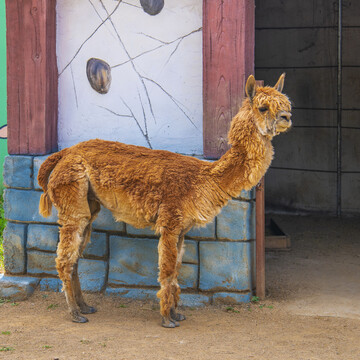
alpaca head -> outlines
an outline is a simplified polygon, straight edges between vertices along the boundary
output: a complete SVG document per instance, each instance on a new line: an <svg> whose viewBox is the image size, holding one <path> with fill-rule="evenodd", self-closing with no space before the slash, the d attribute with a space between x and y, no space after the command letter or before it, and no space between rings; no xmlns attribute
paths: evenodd
<svg viewBox="0 0 360 360"><path fill-rule="evenodd" d="M284 85L285 74L283 73L278 80L274 87L257 87L254 76L250 75L247 81L245 90L253 115L254 121L260 133L264 136L271 138L279 133L287 131L292 126L291 117L291 104L287 96L282 93Z"/></svg>
<svg viewBox="0 0 360 360"><path fill-rule="evenodd" d="M291 118L291 103L287 96L281 92L284 85L285 74L282 74L274 87L267 86L263 87L257 86L255 80L254 76L250 75L246 83L245 91L247 96L239 113L232 121L229 137L230 143L235 144L238 132L243 127L242 123L245 117L247 121L249 120L254 122L259 133L265 137L271 139L276 135L289 129L292 125ZM247 112L244 115L243 111Z"/></svg>

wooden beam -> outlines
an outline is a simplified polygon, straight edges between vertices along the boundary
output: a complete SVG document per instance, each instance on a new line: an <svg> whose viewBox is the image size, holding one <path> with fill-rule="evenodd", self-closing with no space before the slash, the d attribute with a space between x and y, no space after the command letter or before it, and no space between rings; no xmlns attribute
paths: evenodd
<svg viewBox="0 0 360 360"><path fill-rule="evenodd" d="M254 0L203 0L203 100L204 156L208 158L218 158L228 149L227 136L231 119L235 116L239 109L243 97L246 78L254 71L254 61L255 7Z"/></svg>
<svg viewBox="0 0 360 360"><path fill-rule="evenodd" d="M256 188L256 295L261 299L265 299L265 182L263 177L260 182Z"/></svg>
<svg viewBox="0 0 360 360"><path fill-rule="evenodd" d="M57 82L58 76L56 58L56 0L6 0L7 42L7 76L8 116L8 154L45 154L57 150L57 119L58 103Z"/></svg>

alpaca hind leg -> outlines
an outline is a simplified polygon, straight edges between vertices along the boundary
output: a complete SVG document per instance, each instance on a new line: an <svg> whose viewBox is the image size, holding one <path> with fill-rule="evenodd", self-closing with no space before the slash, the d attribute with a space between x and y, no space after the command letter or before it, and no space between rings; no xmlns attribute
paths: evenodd
<svg viewBox="0 0 360 360"><path fill-rule="evenodd" d="M180 325L179 323L171 318L171 309L175 307L174 291L174 287L176 279L177 248L176 246L178 237L164 231L160 238L158 250L159 250L159 276L158 280L161 287L157 295L160 300L160 312L162 316L162 326L169 328L173 328Z"/></svg>
<svg viewBox="0 0 360 360"><path fill-rule="evenodd" d="M94 313L98 310L96 308L87 304L84 300L79 279L78 270L78 261L74 266L72 277L72 282L73 290L76 302L79 307L82 314L89 314ZM91 218L89 222L84 231L83 237L83 241L80 247L80 256L81 256L86 246L90 241L91 233L91 229L92 223L96 218L100 210L100 204L96 201L89 201L89 205L91 213Z"/></svg>
<svg viewBox="0 0 360 360"><path fill-rule="evenodd" d="M73 279L74 265L76 269L79 256L79 251L82 241L81 234L82 236L84 225L63 225L60 230L60 240L57 251L56 266L59 276L63 283L63 290L65 294L70 313L73 321L82 323L88 321L86 317L82 317L79 313L75 297Z"/></svg>
<svg viewBox="0 0 360 360"><path fill-rule="evenodd" d="M58 221L61 226L60 231L60 239L57 251L56 266L59 276L63 283L63 287L71 316L74 322L88 322L87 318L80 315L75 296L73 279L74 267L77 263L81 252L81 247L84 242L84 232L91 218L91 213L87 197L88 195L88 182L85 178L81 178L76 181L55 187L50 189L53 199L53 203L59 212Z"/></svg>
<svg viewBox="0 0 360 360"><path fill-rule="evenodd" d="M170 315L171 319L177 321L181 321L186 320L186 319L185 315L181 314L176 311L180 297L181 289L180 291L180 286L178 285L177 278L179 274L182 263L182 258L185 251L184 240L184 235L179 237L179 240L177 246L177 254L176 272L175 283L173 286L174 305L171 309L170 311Z"/></svg>

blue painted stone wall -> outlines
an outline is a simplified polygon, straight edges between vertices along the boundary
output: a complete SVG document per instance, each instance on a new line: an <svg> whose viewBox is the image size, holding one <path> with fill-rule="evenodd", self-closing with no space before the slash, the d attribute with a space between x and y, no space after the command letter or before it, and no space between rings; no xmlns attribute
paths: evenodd
<svg viewBox="0 0 360 360"><path fill-rule="evenodd" d="M249 301L254 287L255 257L255 212L254 191L241 193L240 198L231 200L213 222L204 228L194 228L188 233L185 241L186 249L179 278L179 283L182 289L182 301L184 305L195 306L217 302L233 303ZM60 291L61 285L55 267L56 250L59 239L57 223L57 214L54 207L52 217L44 218L37 212L41 190L36 180L38 169L47 156L9 156L5 158L4 171L4 200L5 216L8 221L4 234L5 280L29 277L39 279L40 290ZM79 264L80 279L83 290L140 299L155 299L158 288L157 277L157 238L150 229L137 229L124 223L116 223L107 209L102 209L94 224L90 243L86 248Z"/></svg>

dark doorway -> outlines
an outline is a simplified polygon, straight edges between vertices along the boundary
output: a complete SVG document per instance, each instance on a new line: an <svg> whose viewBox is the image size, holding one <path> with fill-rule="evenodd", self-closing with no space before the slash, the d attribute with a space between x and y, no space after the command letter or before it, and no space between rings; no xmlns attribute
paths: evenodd
<svg viewBox="0 0 360 360"><path fill-rule="evenodd" d="M360 2L341 0L332 1L320 0L307 1L299 0L288 1L282 0L256 0L255 68L256 78L264 80L265 84L274 84L281 72L286 72L285 92L293 102L293 129L287 134L274 138L275 158L266 177L266 206L268 211L311 212L320 212L330 214L360 214L360 43Z"/></svg>

